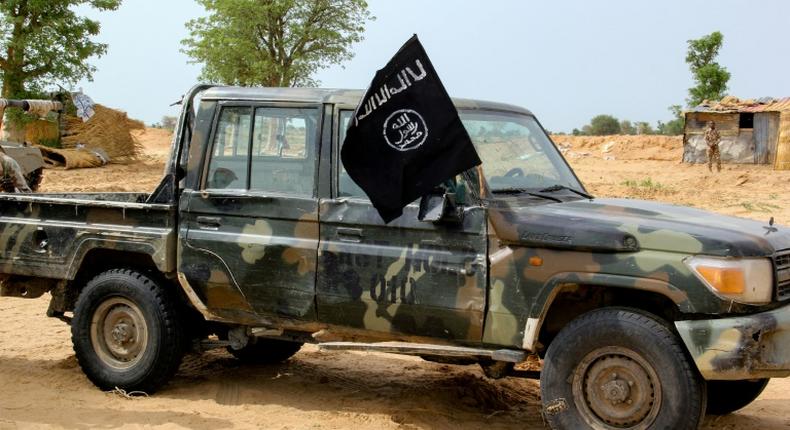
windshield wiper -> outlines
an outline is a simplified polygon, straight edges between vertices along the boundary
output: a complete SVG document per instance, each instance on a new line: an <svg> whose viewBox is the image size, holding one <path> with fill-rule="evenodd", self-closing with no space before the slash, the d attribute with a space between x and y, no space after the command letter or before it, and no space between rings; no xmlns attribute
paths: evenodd
<svg viewBox="0 0 790 430"><path fill-rule="evenodd" d="M582 191L577 190L573 188L558 184L542 189L538 191L542 193L545 192L554 192L562 190L566 190L574 193L585 198L591 200L595 198L591 195Z"/></svg>
<svg viewBox="0 0 790 430"><path fill-rule="evenodd" d="M562 204L562 200L555 197L543 194L531 192L524 188L501 188L499 189L492 190L492 194L525 194L531 196L554 201Z"/></svg>

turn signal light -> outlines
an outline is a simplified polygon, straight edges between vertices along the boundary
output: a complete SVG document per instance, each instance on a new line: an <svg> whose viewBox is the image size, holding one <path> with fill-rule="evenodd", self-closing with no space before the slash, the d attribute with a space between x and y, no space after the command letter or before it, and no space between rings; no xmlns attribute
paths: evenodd
<svg viewBox="0 0 790 430"><path fill-rule="evenodd" d="M738 268L726 268L703 266L697 266L697 271L714 289L723 294L743 294L746 288L745 277L742 269Z"/></svg>

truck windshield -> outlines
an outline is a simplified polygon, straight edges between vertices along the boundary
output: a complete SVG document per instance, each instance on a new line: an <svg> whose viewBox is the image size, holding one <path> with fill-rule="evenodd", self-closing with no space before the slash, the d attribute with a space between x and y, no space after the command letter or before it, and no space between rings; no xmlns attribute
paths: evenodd
<svg viewBox="0 0 790 430"><path fill-rule="evenodd" d="M521 190L528 191L537 191L558 185L579 190L584 189L543 130L532 116L522 114L498 111L460 110L460 117L472 140L482 161L482 168L492 193L510 193Z"/></svg>

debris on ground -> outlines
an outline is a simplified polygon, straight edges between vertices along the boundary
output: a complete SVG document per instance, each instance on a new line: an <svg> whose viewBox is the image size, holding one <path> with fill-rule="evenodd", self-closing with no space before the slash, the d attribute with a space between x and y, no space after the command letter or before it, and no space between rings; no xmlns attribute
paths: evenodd
<svg viewBox="0 0 790 430"><path fill-rule="evenodd" d="M110 159L104 150L100 149L91 149L82 147L71 149L59 149L42 146L38 146L44 159L47 168L60 167L67 169L81 168L100 167L109 163Z"/></svg>

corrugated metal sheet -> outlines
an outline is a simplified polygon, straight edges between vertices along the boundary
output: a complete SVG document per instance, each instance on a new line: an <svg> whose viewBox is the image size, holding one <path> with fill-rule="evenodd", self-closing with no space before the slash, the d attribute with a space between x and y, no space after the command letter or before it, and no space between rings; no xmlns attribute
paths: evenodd
<svg viewBox="0 0 790 430"><path fill-rule="evenodd" d="M745 112L785 112L790 111L790 97L789 97L776 100L772 103L766 104L759 104L754 106L744 107L738 111Z"/></svg>
<svg viewBox="0 0 790 430"><path fill-rule="evenodd" d="M712 105L702 105L689 109L689 112L733 113L746 112L758 113L756 112L790 112L790 97L777 99L764 97L751 103L736 104L732 106L726 105L721 105L717 103Z"/></svg>

